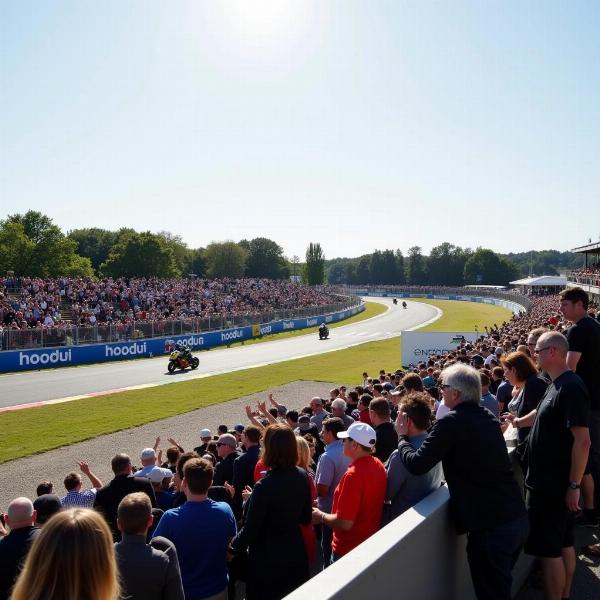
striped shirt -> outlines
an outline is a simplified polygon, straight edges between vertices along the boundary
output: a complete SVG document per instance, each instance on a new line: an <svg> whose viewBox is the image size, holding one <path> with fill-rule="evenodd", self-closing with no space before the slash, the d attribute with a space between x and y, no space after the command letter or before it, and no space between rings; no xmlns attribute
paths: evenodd
<svg viewBox="0 0 600 600"><path fill-rule="evenodd" d="M67 495L61 498L61 503L64 508L78 507L87 508L92 508L95 500L97 490L94 488L79 492L74 490L67 493Z"/></svg>

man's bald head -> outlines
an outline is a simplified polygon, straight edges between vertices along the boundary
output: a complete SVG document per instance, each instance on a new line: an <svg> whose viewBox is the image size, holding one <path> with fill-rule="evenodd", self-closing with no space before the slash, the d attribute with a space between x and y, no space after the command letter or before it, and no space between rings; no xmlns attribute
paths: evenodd
<svg viewBox="0 0 600 600"><path fill-rule="evenodd" d="M32 501L25 497L18 497L9 504L6 516L8 524L12 530L32 525L35 520L35 512Z"/></svg>

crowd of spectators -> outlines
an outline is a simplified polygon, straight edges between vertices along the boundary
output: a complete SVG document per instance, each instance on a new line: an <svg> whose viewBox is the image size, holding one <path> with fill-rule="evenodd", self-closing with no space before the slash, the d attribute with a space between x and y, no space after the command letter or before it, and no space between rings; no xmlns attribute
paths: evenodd
<svg viewBox="0 0 600 600"><path fill-rule="evenodd" d="M197 321L216 317L225 320L281 310L293 310L329 305L343 300L338 296L287 280L253 279L206 279L106 278L97 280L77 278L44 279L7 277L0 280L0 333L4 330L44 330L64 340L65 334L75 327L89 328L106 325L114 325L124 337L133 337L132 324L155 323L157 330L168 332L167 321Z"/></svg>
<svg viewBox="0 0 600 600"><path fill-rule="evenodd" d="M572 518L583 504L580 524L597 528L593 481L597 476L600 420L600 327L582 289L535 299L531 311L490 329L473 344L465 342L449 354L433 356L412 368L362 374L359 385L333 387L328 398L314 397L301 407L290 407L270 393L265 401L245 408L246 424L199 430L198 446L186 450L172 437L162 450L160 438L140 452L138 468L126 454L116 454L111 463L114 478L104 486L84 461L78 467L90 482L87 490L78 471L66 475L62 494L43 481L34 500L19 497L9 504L0 546L0 598L117 598L118 592L133 600L158 598L195 600L280 599L346 554L446 482L458 533L467 533L467 555L477 598L510 598L511 572L521 549L540 558L547 597L568 598L575 567ZM519 466L525 479L526 503L510 462L503 433L512 428L517 432ZM87 547L78 557L61 562L57 539L71 552L77 543ZM88 595L87 570L93 571L96 594ZM600 544L582 549L590 555L600 555Z"/></svg>
<svg viewBox="0 0 600 600"><path fill-rule="evenodd" d="M569 271L568 279L573 282L596 286L600 286L600 263L588 266L589 267Z"/></svg>

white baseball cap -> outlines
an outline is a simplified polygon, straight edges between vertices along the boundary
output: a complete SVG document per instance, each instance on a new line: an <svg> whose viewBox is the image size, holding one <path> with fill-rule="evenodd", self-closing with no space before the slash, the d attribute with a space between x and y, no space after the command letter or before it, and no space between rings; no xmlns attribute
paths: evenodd
<svg viewBox="0 0 600 600"><path fill-rule="evenodd" d="M355 422L349 426L348 430L336 433L339 439L349 438L365 447L374 448L376 443L376 432L370 425L360 422Z"/></svg>
<svg viewBox="0 0 600 600"><path fill-rule="evenodd" d="M212 437L212 435L210 429L202 429L200 432L200 438L208 438Z"/></svg>

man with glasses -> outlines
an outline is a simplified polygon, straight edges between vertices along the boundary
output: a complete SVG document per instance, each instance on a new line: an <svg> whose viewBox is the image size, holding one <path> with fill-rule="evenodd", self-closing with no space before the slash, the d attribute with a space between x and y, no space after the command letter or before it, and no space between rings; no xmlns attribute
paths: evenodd
<svg viewBox="0 0 600 600"><path fill-rule="evenodd" d="M442 390L445 406L450 410L443 418L436 421L420 447L415 449L407 438L408 430L399 426L400 439L398 453L406 469L413 475L425 474L441 461L451 500L450 504L458 534L467 533L467 554L475 593L478 598L511 599L512 571L527 535L528 526L525 508L519 487L516 482L498 419L480 404L481 394L480 373L472 367L462 364L453 364L442 371Z"/></svg>
<svg viewBox="0 0 600 600"><path fill-rule="evenodd" d="M331 562L335 562L380 529L384 501L386 492L386 472L382 463L372 455L376 444L376 432L369 424L357 422L352 424L347 431L338 432L337 437L343 441L343 454L352 461L336 488L333 499L332 513L327 513L313 507L313 524L327 525L333 529Z"/></svg>
<svg viewBox="0 0 600 600"><path fill-rule="evenodd" d="M528 468L525 481L530 527L530 534L525 546L525 551L541 559L546 598L553 599L568 598L576 563L573 531L575 513L579 510L580 488L586 465L590 446L589 427L589 398L584 384L580 378L569 369L566 362L569 344L565 336L557 332L547 332L538 339L534 352L540 368L549 374L551 382L535 413L519 419L520 426L531 426L528 440Z"/></svg>
<svg viewBox="0 0 600 600"><path fill-rule="evenodd" d="M234 435L228 433L220 436L217 442L217 452L220 460L215 468L213 486L222 486L226 483L233 484L234 464L235 460L241 456L237 450L237 441Z"/></svg>

